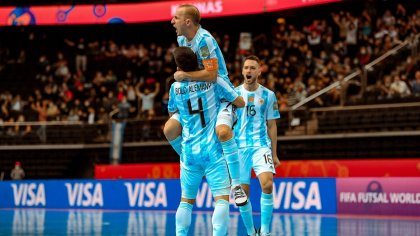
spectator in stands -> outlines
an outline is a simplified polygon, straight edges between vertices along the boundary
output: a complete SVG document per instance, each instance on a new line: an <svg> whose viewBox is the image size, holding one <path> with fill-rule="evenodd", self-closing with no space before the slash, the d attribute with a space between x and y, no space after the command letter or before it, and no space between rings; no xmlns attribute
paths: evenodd
<svg viewBox="0 0 420 236"><path fill-rule="evenodd" d="M420 70L417 70L415 74L415 79L413 80L411 85L412 89L414 95L418 97L419 95L420 97Z"/></svg>
<svg viewBox="0 0 420 236"><path fill-rule="evenodd" d="M398 75L394 75L393 80L390 87L390 94L394 97L406 97L412 94L406 82L402 80L401 79L400 75L396 74Z"/></svg>
<svg viewBox="0 0 420 236"><path fill-rule="evenodd" d="M25 178L25 172L23 168L22 169L21 164L18 160L17 162L16 160L14 168L11 171L10 176L12 180L21 180Z"/></svg>
<svg viewBox="0 0 420 236"><path fill-rule="evenodd" d="M327 17L312 20L311 26L292 25L293 19L280 19L273 30L272 41L264 44L264 37L257 36L252 39L252 47L250 52L258 50L259 55L269 67L263 72L267 82L261 81L264 85L276 88L283 98L294 97L289 85L302 76L297 72L304 71L303 80L309 96L332 83L338 74L347 74L359 65L365 65L402 41L418 32L420 27L419 15L415 8L407 7L408 2L395 4L382 4L378 9L365 7L362 11L337 12ZM118 87L112 82L104 87L106 80L104 76L92 77L99 68L104 71L113 71L110 81L114 81L113 76L124 79L124 90L130 103L133 97L128 88L129 79L134 87L137 77L131 79L123 77L126 71L131 71L135 74L147 78L153 73L156 81L163 81L167 74L173 74L172 53L177 44L164 45L154 41L148 45L143 42L134 44L127 39L123 43L130 46L123 49L118 42L118 35L105 40L100 38L92 40L94 43L88 45L84 39L88 36L82 30L74 43L45 31L43 40L33 40L35 34L23 34L22 38L14 37L11 44L3 40L0 50L0 70L2 81L7 81L3 76L5 71L17 72L15 66L20 63L29 70L34 69L34 79L26 76L31 83L24 83L34 87L33 101L28 100L28 104L46 99L56 104L60 112L56 119L65 120L71 109L75 106L74 99L78 98L82 104L88 99L92 106L103 105L101 100L110 101L106 98L109 90L116 94ZM225 55L226 62L233 75L240 73L240 56L232 45L237 46L232 41L234 34L220 35L216 40L221 40L222 50L232 55ZM21 111L15 112L21 102L13 103L20 94L22 105L28 95L15 89L7 92L14 95L12 100L0 98L0 117L8 121L10 116L16 118ZM85 70L83 60L76 62L76 69L68 66L65 49L54 43L62 41L78 50L77 54L89 56L89 67L85 73L78 74L78 70ZM405 76L411 80L417 69L416 58L408 56L403 69L397 69L403 82ZM314 41L308 41L308 36L314 32L321 37L320 53L316 36ZM322 86L310 86L309 81L310 77L321 81ZM96 97L88 96L91 82L97 93ZM79 43L84 44L85 50L92 49L89 55L87 51L79 53ZM338 24L337 31L341 37L334 37L332 29ZM326 106L331 104L323 98L323 102L315 106ZM353 38L354 34L349 36L350 31L360 34L358 38ZM355 50L348 49L353 41L356 45ZM268 78L269 73L278 79L274 81ZM88 107L78 107L85 114ZM352 22L357 22L358 27L350 27ZM282 107L293 105L283 101ZM413 86L414 81L408 81L409 88ZM384 78L377 76L380 85ZM351 53L357 53L356 57L355 61ZM379 92L389 94L384 90L375 90ZM40 50L30 50L38 46ZM328 67L326 77L324 67ZM33 120L28 115L25 120ZM44 47L51 44L57 47ZM318 45L313 47L312 42ZM389 96L383 94L379 97ZM57 59L52 59L55 54ZM291 83L285 83L286 79Z"/></svg>
<svg viewBox="0 0 420 236"><path fill-rule="evenodd" d="M97 116L95 109L91 106L88 107L87 116L87 123L90 124L94 124L97 120L98 119Z"/></svg>
<svg viewBox="0 0 420 236"><path fill-rule="evenodd" d="M129 118L130 110L131 106L127 99L126 95L123 95L123 96L120 102L118 103L117 108L118 113L117 115L118 119L123 120L125 120Z"/></svg>
<svg viewBox="0 0 420 236"><path fill-rule="evenodd" d="M145 83L141 80L136 86L136 92L138 97L141 101L141 107L140 112L139 114L141 118L146 118L150 116L154 116L155 112L154 104L154 100L157 94L159 93L160 89L160 83L159 83L153 78L148 78Z"/></svg>
<svg viewBox="0 0 420 236"><path fill-rule="evenodd" d="M80 37L78 42L77 43L77 44L67 39L65 39L65 43L72 47L73 47L76 49L75 54L75 67L76 71L86 72L87 68L87 46L88 46L85 42L84 38L82 37Z"/></svg>

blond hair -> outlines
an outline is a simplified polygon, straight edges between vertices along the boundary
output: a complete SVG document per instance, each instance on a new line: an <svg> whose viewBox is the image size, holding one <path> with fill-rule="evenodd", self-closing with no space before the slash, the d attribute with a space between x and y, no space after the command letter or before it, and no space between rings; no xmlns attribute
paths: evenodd
<svg viewBox="0 0 420 236"><path fill-rule="evenodd" d="M191 20L195 25L199 25L201 18L200 13L197 7L191 4L182 4L184 5L180 5L179 8L185 8L185 13L184 11L185 18L187 18Z"/></svg>

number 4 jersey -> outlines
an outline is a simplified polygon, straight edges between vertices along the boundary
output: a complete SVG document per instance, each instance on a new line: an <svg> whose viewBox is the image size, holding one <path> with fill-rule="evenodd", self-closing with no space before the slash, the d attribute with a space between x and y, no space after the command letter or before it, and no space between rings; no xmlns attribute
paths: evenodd
<svg viewBox="0 0 420 236"><path fill-rule="evenodd" d="M203 161L212 161L211 158L220 158L222 151L215 132L216 121L221 99L233 96L237 96L236 90L227 90L217 86L215 82L206 82L184 81L182 82L174 82L170 88L168 108L168 112L179 112L180 117L180 121L182 125L182 151L181 162L188 166Z"/></svg>
<svg viewBox="0 0 420 236"><path fill-rule="evenodd" d="M244 99L247 105L243 108L238 108L237 111L238 120L234 128L236 140L239 148L250 147L267 147L271 148L271 141L268 135L267 125L267 121L280 118L280 115L275 94L270 90L261 85L254 91L249 91L244 88L242 84L235 89Z"/></svg>

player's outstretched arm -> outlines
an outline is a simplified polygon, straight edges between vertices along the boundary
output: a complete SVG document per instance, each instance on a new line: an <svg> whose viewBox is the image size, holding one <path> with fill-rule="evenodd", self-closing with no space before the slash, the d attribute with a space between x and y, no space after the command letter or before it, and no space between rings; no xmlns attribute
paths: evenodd
<svg viewBox="0 0 420 236"><path fill-rule="evenodd" d="M213 82L217 80L217 70L215 71L209 71L204 69L204 70L188 72L182 71L176 71L174 75L174 79L177 81L182 81L187 78L190 79L198 81L211 82Z"/></svg>

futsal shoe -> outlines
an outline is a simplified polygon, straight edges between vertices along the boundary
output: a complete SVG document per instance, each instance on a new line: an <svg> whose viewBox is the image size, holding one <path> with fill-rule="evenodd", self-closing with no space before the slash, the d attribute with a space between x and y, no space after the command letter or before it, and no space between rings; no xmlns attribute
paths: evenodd
<svg viewBox="0 0 420 236"><path fill-rule="evenodd" d="M247 204L248 200L248 198L246 194L241 186L242 185L240 185L233 187L234 199L236 206L243 206Z"/></svg>

